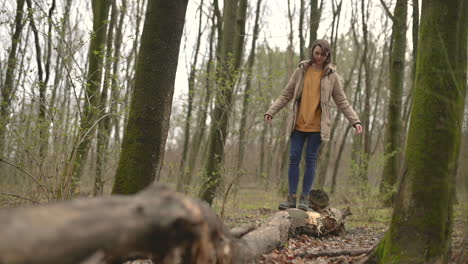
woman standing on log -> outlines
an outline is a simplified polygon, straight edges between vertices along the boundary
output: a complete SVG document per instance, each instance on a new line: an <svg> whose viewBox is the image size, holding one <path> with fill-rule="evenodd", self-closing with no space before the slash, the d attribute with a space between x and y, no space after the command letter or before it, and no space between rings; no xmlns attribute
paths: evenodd
<svg viewBox="0 0 468 264"><path fill-rule="evenodd" d="M296 195L299 178L299 165L302 153L302 147L307 139L306 167L303 180L303 189L300 198L298 208L304 210L308 210L308 195L313 184L318 149L322 141L328 141L331 127L330 106L330 97L332 97L338 107L355 129L357 134L362 133L363 128L358 117L348 102L342 88L341 77L337 74L335 65L331 64L331 47L327 40L317 40L312 43L311 48L310 60L302 61L293 74L281 95L271 106L264 116L265 122L271 125L273 116L293 99L293 110L289 116L289 120L287 130L290 137L290 160L288 173L289 193L287 200L279 205L278 209L296 208Z"/></svg>

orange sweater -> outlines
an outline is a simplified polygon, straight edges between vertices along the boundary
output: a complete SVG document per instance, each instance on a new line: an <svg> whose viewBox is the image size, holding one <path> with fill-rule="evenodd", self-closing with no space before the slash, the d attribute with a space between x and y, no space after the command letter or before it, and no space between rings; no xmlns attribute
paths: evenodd
<svg viewBox="0 0 468 264"><path fill-rule="evenodd" d="M312 67L308 67L305 75L304 80L301 98L297 119L296 120L295 129L300 131L307 132L320 132L321 115L322 111L320 104L320 83L322 75L322 71L313 69Z"/></svg>

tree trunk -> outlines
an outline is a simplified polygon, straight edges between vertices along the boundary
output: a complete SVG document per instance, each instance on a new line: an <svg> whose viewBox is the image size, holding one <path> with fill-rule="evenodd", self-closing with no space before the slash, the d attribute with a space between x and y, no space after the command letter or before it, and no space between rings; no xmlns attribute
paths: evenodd
<svg viewBox="0 0 468 264"><path fill-rule="evenodd" d="M369 43L369 35L367 26L369 18L369 2L362 0L361 3L361 11L362 25L364 46L363 53L363 58L365 77L364 81L365 85L364 105L364 109L362 113L362 124L364 129L363 142L363 150L360 165L361 169L360 174L361 179L366 186L368 179L367 171L368 167L368 162L370 158L371 135L370 132L370 115L371 111L370 100L372 88L371 55L371 49ZM365 3L367 3L367 7L365 7Z"/></svg>
<svg viewBox="0 0 468 264"><path fill-rule="evenodd" d="M159 165L162 161L169 123L177 64L176 58L178 57L187 4L187 0L167 1L158 0L148 2L145 21L135 75L135 83L129 117L125 132L115 181L112 192L123 194L135 193L149 185L153 182L159 172Z"/></svg>
<svg viewBox="0 0 468 264"><path fill-rule="evenodd" d="M206 127L206 120L208 115L209 107L212 97L212 89L211 85L213 82L213 76L215 75L212 70L213 62L213 46L214 38L216 31L215 16L213 13L212 20L212 25L210 34L209 45L209 53L206 68L205 89L206 87L201 109L199 112L199 116L193 138L192 143L190 155L187 181L187 185L191 184L196 162L199 156L201 143L205 137Z"/></svg>
<svg viewBox="0 0 468 264"><path fill-rule="evenodd" d="M235 36L239 31L236 32L236 17L238 4L237 0L225 1L223 13L222 51L220 60L217 67L219 73L219 77L217 86L215 107L212 114L212 121L210 127L210 132L208 146L207 161L205 167L205 175L200 192L199 197L211 205L215 196L216 190L220 183L221 178L224 153L224 146L227 135L227 131L228 117L230 110L232 99L232 94L234 83L234 76L233 67L237 64L232 58L238 58L237 54L233 54L239 37Z"/></svg>
<svg viewBox="0 0 468 264"><path fill-rule="evenodd" d="M373 136L375 132L378 134L377 138L374 142L374 147L371 153L372 156L374 154L379 144L380 138L382 133L381 130L382 130L378 124L378 119L377 117L379 113L379 108L383 105L383 100L381 99L381 95L383 88L384 74L387 70L386 65L387 60L385 59L388 55L388 46L385 42L382 52L381 63L376 85L376 92L375 101L380 103L375 103L373 113L372 115L374 116L370 132Z"/></svg>
<svg viewBox="0 0 468 264"><path fill-rule="evenodd" d="M188 180L189 176L188 175L189 171L185 164L186 162L189 147L190 135L190 127L192 115L193 105L193 101L195 90L195 84L196 70L201 39L202 33L203 4L203 0L201 0L199 7L199 19L197 39L194 54L194 59L191 68L188 80L188 100L187 113L185 121L184 138L182 154L179 167L179 174L177 178L177 183L176 185L177 191L187 193L189 185Z"/></svg>
<svg viewBox="0 0 468 264"><path fill-rule="evenodd" d="M353 138L351 154L351 161L354 166L352 172L352 177L356 180L361 181L362 176L360 170L360 166L362 158L362 136ZM362 87L362 80L364 61L365 56L366 55L362 54L357 75L357 81L356 88L354 96L353 105L353 109L360 109L362 108L357 104L362 102L358 96L361 92ZM356 47L362 46L358 39L357 32L355 24L357 24L357 8L353 8L351 21L351 25L353 33L353 39ZM362 183L367 183L367 179L362 179L364 182ZM367 52L364 48L363 53Z"/></svg>
<svg viewBox="0 0 468 264"><path fill-rule="evenodd" d="M88 58L88 65L87 80L85 90L85 99L84 108L82 113L79 131L77 135L76 151L73 151L69 166L65 172L65 184L71 186L65 196L73 195L80 182L81 175L86 163L88 153L95 133L96 122L98 121L99 103L99 93L102 77L104 51L102 47L106 44L107 21L110 3L109 0L102 1L98 0L92 0L93 18L93 33L95 37L91 39Z"/></svg>
<svg viewBox="0 0 468 264"><path fill-rule="evenodd" d="M237 171L240 173L243 169L243 165L245 146L246 142L245 141L247 118L247 112L249 108L251 90L252 72L255 59L256 51L256 43L259 33L260 29L259 24L261 4L261 0L257 0L256 13L253 32L253 37L249 56L247 62L247 66L246 70L247 74L247 77L244 93L241 116L239 132L239 142L237 166Z"/></svg>
<svg viewBox="0 0 468 264"><path fill-rule="evenodd" d="M323 0L320 0L320 7L318 4L318 0L310 0L310 32L309 47L309 51L312 47L310 46L317 38L317 33L321 17L322 10L323 4Z"/></svg>
<svg viewBox="0 0 468 264"><path fill-rule="evenodd" d="M407 0L397 0L393 17L393 26L392 31L393 41L391 53L390 74L390 97L389 99L384 146L385 150L384 155L388 156L385 160L380 190L381 193L387 193L391 191L395 185L397 180L400 166L400 151L402 147L400 143L400 138L402 130L401 122L402 102L402 98L404 78L405 55L406 45L406 30L407 8ZM391 206L391 201L386 199L385 204Z"/></svg>
<svg viewBox="0 0 468 264"><path fill-rule="evenodd" d="M335 3L336 2L332 1L332 10L333 16L332 25L332 29L330 39L330 44L333 50L334 50L334 54L336 57L338 53L338 49L336 48L336 44L338 37L338 33L339 23L341 15L342 0L340 0L340 1L335 7Z"/></svg>
<svg viewBox="0 0 468 264"><path fill-rule="evenodd" d="M371 65L369 61L371 58L372 52L372 48L369 48L368 32L367 23L369 16L369 6L365 7L365 1L361 0L361 20L363 35L363 51L358 76L358 83L356 93L360 93L362 77L362 68L364 68L364 82L365 86L364 99L362 100L355 100L353 103L353 108L356 109L361 112L363 129L363 135L359 137L355 137L353 140L352 154L353 170L353 178L359 182L360 189L363 190L367 189L368 185L368 177L367 173L370 149L370 144L371 136L369 132L370 130L370 108L371 86L372 82L371 77ZM350 23L353 31L354 40L357 46L361 45L358 40L354 23ZM357 12L357 7L353 9L352 21L357 23L355 16ZM360 105L358 108L354 108L354 105L358 103L359 101ZM361 108L362 104L364 104L364 109Z"/></svg>
<svg viewBox="0 0 468 264"><path fill-rule="evenodd" d="M412 77L411 81L410 90L405 102L403 110L404 110L403 117L404 122L402 131L407 131L409 120L409 116L411 109L411 100L414 88L414 84L416 71L417 53L418 42L419 20L419 0L412 0L412 58L412 66L411 73ZM405 139L401 142L405 143ZM403 134L406 135L406 133ZM406 144L401 144L404 145Z"/></svg>
<svg viewBox="0 0 468 264"><path fill-rule="evenodd" d="M337 178L338 170L342 155L344 148L346 144L346 139L347 135L351 129L351 126L348 126L343 136L337 155L333 171L332 176L332 180L331 184L330 193L333 194L335 193L336 187Z"/></svg>
<svg viewBox="0 0 468 264"><path fill-rule="evenodd" d="M400 155L400 165L404 159L404 149L406 145L407 135L409 123L410 118L409 118L412 106L412 99L414 91L414 86L416 74L417 51L418 47L418 42L419 20L419 0L412 0L412 7L413 5L412 13L412 17L413 21L412 26L412 61L411 82L409 92L403 107L402 130L401 137L402 155ZM401 171L402 167L401 164L399 168L400 170L398 176L401 177Z"/></svg>
<svg viewBox="0 0 468 264"><path fill-rule="evenodd" d="M120 129L119 122L120 118L117 112L118 110L118 105L121 104L121 95L120 97L121 89L119 79L119 67L121 56L121 48L123 36L123 24L126 12L127 12L127 0L122 0L120 10L120 15L116 33L115 45L114 49L113 62L114 60L113 69L111 83L111 93L110 100L111 98L109 113L111 121L111 124L114 128L115 135L114 136L114 145L121 147L119 143L121 138L120 133Z"/></svg>
<svg viewBox="0 0 468 264"><path fill-rule="evenodd" d="M461 134L461 124L467 85L467 22L468 4L462 0L447 1L439 0L423 0L419 38L415 87L405 159L404 171L396 200L389 230L370 256L368 263L448 263L450 250L453 216L452 199L454 169L459 153Z"/></svg>
<svg viewBox="0 0 468 264"><path fill-rule="evenodd" d="M299 47L300 55L299 53L300 59L301 61L305 59L306 57L307 52L305 52L305 41L303 33L304 29L303 28L304 23L305 5L305 0L300 0L299 27Z"/></svg>
<svg viewBox="0 0 468 264"><path fill-rule="evenodd" d="M112 50L114 39L114 30L117 18L117 8L114 0L111 5L112 9L107 38L107 46L105 52L106 56L104 78L102 91L100 97L100 112L102 112L103 118L98 122L97 149L96 171L94 187L93 191L94 195L103 195L103 187L104 183L103 178L108 155L109 141L111 137L111 128L110 124L111 118L110 113L107 109L108 101L108 92L111 88L111 79L116 77L111 76L111 71L113 59L112 56L113 51Z"/></svg>
<svg viewBox="0 0 468 264"><path fill-rule="evenodd" d="M15 19L15 27L13 35L11 41L11 46L9 51L5 81L1 90L0 111L0 156L3 152L6 139L5 137L6 131L6 127L9 122L10 109L13 96L13 89L12 91L15 70L17 65L16 61L17 59L17 48L20 42L21 34L23 27L23 14L24 4L25 0L17 0L17 7Z"/></svg>

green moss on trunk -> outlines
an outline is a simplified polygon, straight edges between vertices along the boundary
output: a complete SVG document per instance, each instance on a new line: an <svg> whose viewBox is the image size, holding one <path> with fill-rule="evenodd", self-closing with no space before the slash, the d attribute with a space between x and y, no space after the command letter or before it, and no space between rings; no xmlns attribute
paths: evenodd
<svg viewBox="0 0 468 264"><path fill-rule="evenodd" d="M156 168L162 158L167 136L168 122L171 109L175 77L177 66L180 42L183 28L187 4L187 0L177 0L171 1L156 0L148 2L144 27L141 39L141 45L136 70L135 83L129 117L122 144L122 150L116 174L116 178L112 193L128 194L135 193L149 185L154 181L156 174Z"/></svg>
<svg viewBox="0 0 468 264"><path fill-rule="evenodd" d="M452 229L452 199L454 170L460 146L463 107L466 90L466 48L467 42L466 33L467 23L466 14L468 10L466 1L424 0L422 8L414 98L406 152L404 174L400 185L390 228L384 239L374 252L372 260L378 263L447 263L451 242L450 237Z"/></svg>

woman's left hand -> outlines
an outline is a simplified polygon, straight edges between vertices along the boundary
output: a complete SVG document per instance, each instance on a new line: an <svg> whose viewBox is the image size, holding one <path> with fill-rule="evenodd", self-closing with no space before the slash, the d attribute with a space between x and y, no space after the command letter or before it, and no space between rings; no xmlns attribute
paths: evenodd
<svg viewBox="0 0 468 264"><path fill-rule="evenodd" d="M359 134L362 133L363 129L362 125L358 123L359 124L355 124L354 126L355 130L355 134Z"/></svg>

